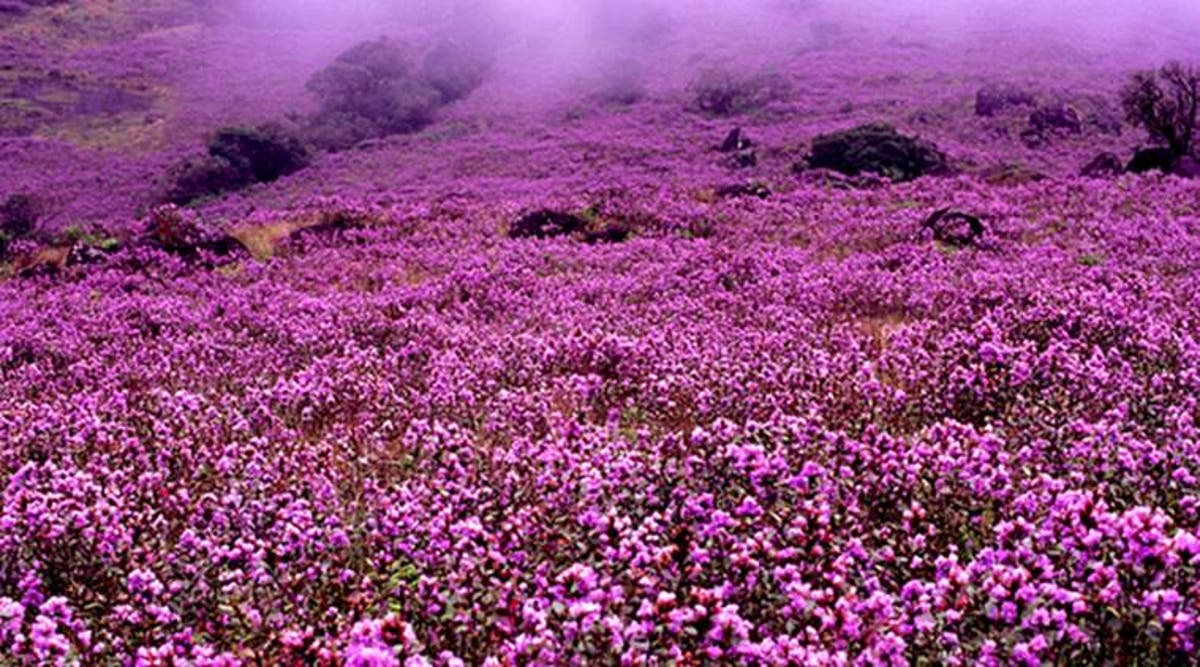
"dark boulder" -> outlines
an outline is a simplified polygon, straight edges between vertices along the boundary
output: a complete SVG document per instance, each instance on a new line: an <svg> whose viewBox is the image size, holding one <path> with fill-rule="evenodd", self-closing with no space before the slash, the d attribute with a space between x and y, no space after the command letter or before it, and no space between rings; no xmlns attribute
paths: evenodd
<svg viewBox="0 0 1200 667"><path fill-rule="evenodd" d="M995 116L1012 109L1022 107L1035 107L1037 103L1036 96L1031 92L1010 84L990 84L978 90L975 99L975 112L977 116L990 117Z"/></svg>
<svg viewBox="0 0 1200 667"><path fill-rule="evenodd" d="M1165 173L1169 172L1175 160L1175 154L1168 148L1155 147L1138 150L1126 166L1126 171L1137 174L1156 170Z"/></svg>
<svg viewBox="0 0 1200 667"><path fill-rule="evenodd" d="M829 169L851 176L870 173L898 182L908 181L927 175L944 175L952 172L948 159L932 142L900 134L889 124L875 123L816 137L813 141L811 154L807 159L807 168Z"/></svg>
<svg viewBox="0 0 1200 667"><path fill-rule="evenodd" d="M745 150L751 148L753 144L749 137L739 127L735 127L728 134L720 146L718 150L723 153L728 153Z"/></svg>
<svg viewBox="0 0 1200 667"><path fill-rule="evenodd" d="M1118 175L1124 172L1124 165L1119 157L1115 154L1111 152L1103 152L1097 155L1082 168L1081 173L1082 176L1093 178L1098 178Z"/></svg>
<svg viewBox="0 0 1200 667"><path fill-rule="evenodd" d="M947 208L936 210L922 224L922 229L931 231L934 239L939 242L959 248L979 245L986 232L986 228L982 221L976 216Z"/></svg>
<svg viewBox="0 0 1200 667"><path fill-rule="evenodd" d="M537 239L556 237L584 232L589 225L584 218L573 214L547 209L541 209L523 215L515 221L509 229L508 236L513 239L539 238Z"/></svg>

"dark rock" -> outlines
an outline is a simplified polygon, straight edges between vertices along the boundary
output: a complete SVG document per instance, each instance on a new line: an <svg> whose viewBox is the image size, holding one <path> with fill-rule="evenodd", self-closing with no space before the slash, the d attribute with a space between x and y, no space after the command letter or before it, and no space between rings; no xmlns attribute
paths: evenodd
<svg viewBox="0 0 1200 667"><path fill-rule="evenodd" d="M977 91L975 101L975 112L977 116L991 117L1017 107L1035 107L1037 103L1036 96L1031 92L1010 84L990 84Z"/></svg>
<svg viewBox="0 0 1200 667"><path fill-rule="evenodd" d="M1124 165L1119 157L1115 154L1111 152L1102 152L1096 156L1083 167L1081 171L1081 175L1092 178L1104 177L1118 175L1124 172Z"/></svg>
<svg viewBox="0 0 1200 667"><path fill-rule="evenodd" d="M28 194L21 193L9 196L0 206L0 234L10 239L16 239L30 234L35 228L41 214L40 208L36 200Z"/></svg>
<svg viewBox="0 0 1200 667"><path fill-rule="evenodd" d="M875 123L816 137L813 142L811 155L806 159L809 168L826 168L852 176L870 173L898 182L908 181L927 175L943 175L951 172L948 159L932 142L900 134L890 125Z"/></svg>
<svg viewBox="0 0 1200 667"><path fill-rule="evenodd" d="M760 199L767 199L771 194L770 189L759 183L728 184L718 187L715 191L716 196L723 199L731 198L752 197L756 197Z"/></svg>
<svg viewBox="0 0 1200 667"><path fill-rule="evenodd" d="M1166 173L1170 171L1171 167L1175 160L1175 154L1168 148L1154 147L1138 150L1126 166L1126 171L1138 174L1156 170Z"/></svg>
<svg viewBox="0 0 1200 667"><path fill-rule="evenodd" d="M922 224L922 228L931 231L935 240L959 248L978 245L986 232L986 228L981 220L976 216L946 208L933 212Z"/></svg>
<svg viewBox="0 0 1200 667"><path fill-rule="evenodd" d="M720 152L727 153L744 150L752 147L753 144L749 137L739 128L735 127L726 137L719 148Z"/></svg>
<svg viewBox="0 0 1200 667"><path fill-rule="evenodd" d="M508 236L514 239L537 238L549 238L572 234L585 231L588 225L586 220L573 214L547 209L541 209L521 216L509 229Z"/></svg>
<svg viewBox="0 0 1200 667"><path fill-rule="evenodd" d="M1029 126L1043 134L1049 133L1064 134L1081 134L1083 130L1083 118L1079 111L1070 104L1060 102L1038 108L1029 116Z"/></svg>

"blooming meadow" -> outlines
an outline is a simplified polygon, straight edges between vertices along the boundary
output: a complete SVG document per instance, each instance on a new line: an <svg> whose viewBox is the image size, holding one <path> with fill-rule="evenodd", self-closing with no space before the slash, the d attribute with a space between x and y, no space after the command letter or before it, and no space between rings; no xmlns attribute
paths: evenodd
<svg viewBox="0 0 1200 667"><path fill-rule="evenodd" d="M757 166L732 170L713 148L733 123L682 109L677 88L629 109L554 107L514 119L483 114L503 92L485 87L427 130L320 157L308 170L170 214L205 234L231 230L250 250L138 243L155 222L152 175L190 148L199 106L168 118L155 146L126 155L45 132L2 139L5 187L29 189L51 202L42 224L59 231L75 225L114 241L100 257L12 274L0 284L0 663L182 665L885 664L1192 664L1200 647L1200 201L1196 181L1161 174L1078 177L1091 153L1136 145L1134 134L1069 137L1036 149L1022 145L1000 120L971 117L968 51L953 75L965 82L939 100L923 94L946 85L918 67L897 80L881 78L883 62L944 58L880 39L878 55L850 66L824 51L796 55L816 73L797 76L796 96L742 122L757 145ZM857 187L790 173L811 136L881 115L931 136L967 167L955 175ZM509 238L513 219L542 206L627 226L623 242ZM978 218L985 230L968 244L944 243L921 223L947 205ZM876 86L844 111L821 89L847 72ZM984 168L1018 162L1045 174L1001 183ZM1119 82L1124 53L1092 65ZM104 49L147 49L157 36ZM751 180L755 197L720 185ZM899 108L868 101L905 93Z"/></svg>

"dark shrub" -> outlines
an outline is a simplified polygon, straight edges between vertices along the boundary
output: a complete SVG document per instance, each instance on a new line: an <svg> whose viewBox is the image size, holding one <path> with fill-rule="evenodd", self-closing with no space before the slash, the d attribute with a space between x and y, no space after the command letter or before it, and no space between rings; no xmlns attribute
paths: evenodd
<svg viewBox="0 0 1200 667"><path fill-rule="evenodd" d="M725 69L716 68L703 71L688 87L693 99L693 104L698 110L715 115L729 115L741 113L763 107L786 96L790 87L782 76L776 73L760 73L752 75L744 75Z"/></svg>
<svg viewBox="0 0 1200 667"><path fill-rule="evenodd" d="M243 127L229 127L218 130L209 143L209 152L212 157L224 160L236 169L246 182L272 182L283 176L296 172L308 166L310 159L308 151L301 140L281 126L273 123L251 128Z"/></svg>
<svg viewBox="0 0 1200 667"><path fill-rule="evenodd" d="M319 148L333 151L344 150L368 139L379 136L381 132L376 123L366 117L351 112L333 111L324 111L311 118L305 129L305 135L308 142Z"/></svg>
<svg viewBox="0 0 1200 667"><path fill-rule="evenodd" d="M446 104L466 97L482 83L490 62L487 56L477 53L454 42L444 41L436 46L425 55L418 76L420 80L440 93L442 103Z"/></svg>
<svg viewBox="0 0 1200 667"><path fill-rule="evenodd" d="M222 158L207 155L188 159L174 166L168 174L168 187L165 200L173 204L182 205L244 187L249 184L244 175L230 163Z"/></svg>
<svg viewBox="0 0 1200 667"><path fill-rule="evenodd" d="M36 200L30 195L21 193L9 196L0 206L0 233L9 239L13 239L25 236L32 232L37 225L41 212Z"/></svg>
<svg viewBox="0 0 1200 667"><path fill-rule="evenodd" d="M584 218L568 213L546 209L542 209L521 216L510 228L508 233L509 237L514 239L535 238L549 238L582 232L587 228L588 224Z"/></svg>
<svg viewBox="0 0 1200 667"><path fill-rule="evenodd" d="M435 81L431 83L412 75L406 47L392 40L381 39L360 44L340 55L335 62L313 75L305 85L320 100L321 110L312 120L307 129L308 140L320 147L335 150L345 148L368 138L415 131L431 122L435 111L445 100L443 92L433 84L443 86L449 94L462 95L467 84L474 85L464 63L441 61L427 72ZM438 56L449 61L451 56Z"/></svg>
<svg viewBox="0 0 1200 667"><path fill-rule="evenodd" d="M951 171L947 158L929 141L903 135L887 124L874 123L839 132L818 136L813 140L812 151L807 161L808 168L829 169L852 176L868 173L873 173L897 182L910 180L926 175L943 175Z"/></svg>
<svg viewBox="0 0 1200 667"><path fill-rule="evenodd" d="M398 79L386 83L381 88L385 95L384 100L385 113L381 117L374 119L384 134L403 133L415 131L430 123L441 100L441 96L436 89L416 79Z"/></svg>
<svg viewBox="0 0 1200 667"><path fill-rule="evenodd" d="M1037 103L1036 96L1031 92L1010 84L990 84L977 91L975 101L975 112L977 116L991 117L1017 107L1034 107Z"/></svg>
<svg viewBox="0 0 1200 667"><path fill-rule="evenodd" d="M1124 171L1124 166L1120 158L1115 154L1111 152L1102 152L1096 156L1083 167L1080 174L1086 177L1094 178L1117 175Z"/></svg>
<svg viewBox="0 0 1200 667"><path fill-rule="evenodd" d="M1144 128L1153 142L1166 146L1176 158L1189 153L1200 104L1200 73L1195 69L1173 60L1157 71L1145 71L1134 74L1122 93L1122 104L1128 121L1135 126Z"/></svg>
<svg viewBox="0 0 1200 667"><path fill-rule="evenodd" d="M359 68L367 72L372 79L390 79L406 77L411 73L411 60L408 46L403 43L386 37L360 43L338 55L336 62Z"/></svg>
<svg viewBox="0 0 1200 667"><path fill-rule="evenodd" d="M323 110L353 111L369 117L379 114L372 107L380 97L376 90L381 80L364 67L338 60L313 75L306 83L306 88L318 97Z"/></svg>
<svg viewBox="0 0 1200 667"><path fill-rule="evenodd" d="M302 142L279 124L267 124L251 128L229 127L218 130L209 141L207 156L187 159L169 171L166 201L181 205L246 187L257 182L270 182L304 168L309 164L310 155Z"/></svg>

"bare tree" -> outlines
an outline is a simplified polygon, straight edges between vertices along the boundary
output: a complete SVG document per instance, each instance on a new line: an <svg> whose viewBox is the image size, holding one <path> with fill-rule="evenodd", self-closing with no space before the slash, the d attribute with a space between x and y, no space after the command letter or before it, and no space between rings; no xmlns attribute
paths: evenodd
<svg viewBox="0 0 1200 667"><path fill-rule="evenodd" d="M1144 127L1153 141L1163 143L1177 157L1189 154L1200 105L1200 73L1194 67L1185 65L1177 61L1170 61L1157 71L1145 71L1134 74L1122 93L1122 104L1128 121L1135 126Z"/></svg>

